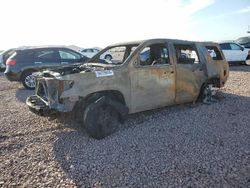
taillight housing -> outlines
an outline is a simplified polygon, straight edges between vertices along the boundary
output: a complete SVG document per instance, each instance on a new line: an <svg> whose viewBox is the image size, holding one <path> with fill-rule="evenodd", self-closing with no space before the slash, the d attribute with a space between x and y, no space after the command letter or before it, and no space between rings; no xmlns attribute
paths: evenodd
<svg viewBox="0 0 250 188"><path fill-rule="evenodd" d="M8 59L6 63L6 65L12 65L10 66L16 65L16 60L14 59Z"/></svg>

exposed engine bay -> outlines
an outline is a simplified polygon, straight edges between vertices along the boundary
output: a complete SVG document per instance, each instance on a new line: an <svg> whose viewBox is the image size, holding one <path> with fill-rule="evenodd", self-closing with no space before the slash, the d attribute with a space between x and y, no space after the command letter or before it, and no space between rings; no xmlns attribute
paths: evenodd
<svg viewBox="0 0 250 188"><path fill-rule="evenodd" d="M36 78L36 88L35 95L31 96L26 101L31 104L37 111L41 113L45 113L47 109L54 109L63 112L70 111L73 107L78 98L76 97L67 98L67 101L60 98L63 92L68 90L72 88L74 84L74 80L68 80L61 77L63 76L71 74L92 72L105 71L111 70L113 66L104 64L96 63L85 63L87 64L77 65L66 66L59 68L53 69L49 69L42 72L35 73L34 75Z"/></svg>
<svg viewBox="0 0 250 188"><path fill-rule="evenodd" d="M40 72L37 74L34 75L37 77L52 77L63 76L65 75L78 73L82 72L90 72L102 70L108 70L114 67L113 65L104 64L96 63L85 63L87 64L77 65L66 66L59 68L53 69L49 69L42 72Z"/></svg>

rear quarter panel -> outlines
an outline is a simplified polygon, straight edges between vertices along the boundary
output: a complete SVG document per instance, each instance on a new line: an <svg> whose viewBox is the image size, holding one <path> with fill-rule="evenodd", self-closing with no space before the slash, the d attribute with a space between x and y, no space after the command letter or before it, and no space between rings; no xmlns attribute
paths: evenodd
<svg viewBox="0 0 250 188"><path fill-rule="evenodd" d="M220 85L217 87L222 87L225 83L226 82L229 75L229 67L228 63L225 59L224 55L221 50L219 46L213 43L211 44L207 44L199 45L200 50L202 51L202 55L206 62L206 67L207 75L208 79L215 78L219 78L220 80ZM222 58L222 60L213 60L206 48L206 46L216 46L219 50L221 54Z"/></svg>

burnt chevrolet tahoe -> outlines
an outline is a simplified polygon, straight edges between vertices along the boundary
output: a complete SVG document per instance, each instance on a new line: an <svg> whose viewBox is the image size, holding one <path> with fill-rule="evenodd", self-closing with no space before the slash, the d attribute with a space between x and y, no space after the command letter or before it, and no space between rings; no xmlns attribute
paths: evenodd
<svg viewBox="0 0 250 188"><path fill-rule="evenodd" d="M195 102L199 99L205 103L210 103L212 100L211 87L223 87L229 75L229 67L227 62L224 57L218 44L211 42L197 42L168 39L151 39L151 40L123 43L109 46L98 53L85 64L75 67L66 67L44 71L39 74L37 78L35 95L28 97L26 102L31 111L41 115L48 115L58 112L69 112L74 111L83 121L83 125L90 136L100 139L111 134L118 128L121 121L129 114L153 109L176 104ZM106 60L100 59L100 56L108 50L112 55L112 60Z"/></svg>

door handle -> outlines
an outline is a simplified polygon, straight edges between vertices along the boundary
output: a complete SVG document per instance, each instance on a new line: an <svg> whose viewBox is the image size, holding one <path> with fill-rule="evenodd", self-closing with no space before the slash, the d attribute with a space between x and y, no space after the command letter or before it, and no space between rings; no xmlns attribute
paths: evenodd
<svg viewBox="0 0 250 188"><path fill-rule="evenodd" d="M197 69L199 70L195 69L197 70L192 70L192 72L200 71L204 71L203 70L202 68Z"/></svg>
<svg viewBox="0 0 250 188"><path fill-rule="evenodd" d="M34 62L34 64L42 64L42 62Z"/></svg>
<svg viewBox="0 0 250 188"><path fill-rule="evenodd" d="M171 74L175 73L173 72L175 71L170 71ZM165 74L167 74L166 70L164 73Z"/></svg>

